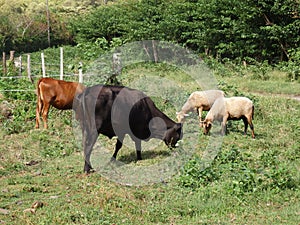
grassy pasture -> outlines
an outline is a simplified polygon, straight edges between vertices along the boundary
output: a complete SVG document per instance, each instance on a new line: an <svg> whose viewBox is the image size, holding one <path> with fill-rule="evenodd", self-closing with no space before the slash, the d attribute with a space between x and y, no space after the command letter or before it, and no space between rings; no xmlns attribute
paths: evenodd
<svg viewBox="0 0 300 225"><path fill-rule="evenodd" d="M199 139L192 157L181 169L178 173L166 182L142 186L124 186L105 178L98 173L87 175L83 174L83 160L80 144L75 139L71 122L72 118L71 112L59 112L51 109L48 130L34 130L34 117L25 122L32 126L23 133L6 135L5 129L0 129L0 224L299 224L300 220L299 184L300 178L300 144L299 140L300 130L300 103L285 96L274 94L299 95L299 83L290 83L281 79L261 81L255 81L257 85L250 86L250 78L226 77L216 77L229 95L237 93L251 97L255 103L254 125L257 138L253 141L248 133L248 137L242 134L243 126L242 121L229 122L228 133L222 140L222 148L213 162L205 170L201 169L201 159L211 137L203 135L201 129L197 134ZM140 66L126 69L121 80L126 85L133 85L135 79L143 81L143 76L157 76L174 81L185 90L175 99L182 103L191 91L197 89L196 85L180 71L172 68L146 67ZM135 163L135 154L131 147L125 147L118 153L120 158L133 166L143 166L154 164L168 156L171 152L161 143L156 151L142 151L143 161ZM158 97L155 97L156 105L174 120L177 106ZM99 141L112 153L114 140L109 140L105 137L99 137ZM283 88L277 92L275 86L281 87L283 84L294 88ZM262 95L257 93L269 93L268 89L273 95ZM177 94L171 91L166 96ZM32 205L37 202L44 206ZM136 179L144 179L141 175Z"/></svg>

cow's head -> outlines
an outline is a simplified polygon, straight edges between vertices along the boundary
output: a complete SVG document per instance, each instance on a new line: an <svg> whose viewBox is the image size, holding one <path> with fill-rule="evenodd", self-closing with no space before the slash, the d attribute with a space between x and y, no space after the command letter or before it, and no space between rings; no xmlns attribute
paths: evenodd
<svg viewBox="0 0 300 225"><path fill-rule="evenodd" d="M182 138L182 124L180 123L176 123L173 127L169 128L165 133L164 139L163 139L165 143L167 146L176 147L176 143Z"/></svg>
<svg viewBox="0 0 300 225"><path fill-rule="evenodd" d="M204 120L202 123L203 128L203 132L206 136L208 134L212 126L212 122L208 120Z"/></svg>

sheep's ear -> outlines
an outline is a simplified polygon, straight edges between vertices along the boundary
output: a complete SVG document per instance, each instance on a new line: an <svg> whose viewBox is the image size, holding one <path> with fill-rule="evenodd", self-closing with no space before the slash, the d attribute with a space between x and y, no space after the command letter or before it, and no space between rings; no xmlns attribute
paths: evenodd
<svg viewBox="0 0 300 225"><path fill-rule="evenodd" d="M176 112L176 115L179 115L179 112Z"/></svg>
<svg viewBox="0 0 300 225"><path fill-rule="evenodd" d="M188 117L190 115L188 114L184 114L185 117Z"/></svg>

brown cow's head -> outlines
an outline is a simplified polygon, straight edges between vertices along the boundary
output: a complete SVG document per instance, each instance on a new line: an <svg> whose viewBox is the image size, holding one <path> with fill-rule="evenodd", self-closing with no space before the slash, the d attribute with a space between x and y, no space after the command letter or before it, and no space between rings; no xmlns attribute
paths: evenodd
<svg viewBox="0 0 300 225"><path fill-rule="evenodd" d="M182 124L180 123L176 123L173 127L168 129L165 134L164 139L163 139L165 143L167 146L176 147L176 143L182 138Z"/></svg>

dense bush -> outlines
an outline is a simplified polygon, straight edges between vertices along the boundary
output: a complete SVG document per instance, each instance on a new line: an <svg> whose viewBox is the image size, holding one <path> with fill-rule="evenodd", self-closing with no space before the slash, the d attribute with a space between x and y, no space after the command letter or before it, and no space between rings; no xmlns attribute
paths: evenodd
<svg viewBox="0 0 300 225"><path fill-rule="evenodd" d="M262 62L266 60L269 63L292 60L297 53L292 53L298 46L300 40L299 3L293 0L282 1L278 0L270 1L249 2L248 0L214 0L210 1L202 0L190 1L182 0L173 2L169 0L128 0L102 6L99 1L83 1L79 3L72 3L65 1L51 1L49 7L50 14L49 19L51 46L56 46L64 44L80 44L93 43L102 38L109 43L115 38L119 38L123 43L141 40L157 39L179 43L197 52L206 54L221 59L226 58L250 61L254 59ZM33 51L46 48L49 44L47 39L48 33L48 21L45 4L37 1L26 1L25 3L12 5L4 4L1 14L0 25L0 51L8 51L12 49L19 51ZM15 20L18 15L20 23ZM294 73L291 78L299 76Z"/></svg>
<svg viewBox="0 0 300 225"><path fill-rule="evenodd" d="M292 0L286 1L283 4L279 1L272 2L264 1L250 3L247 1L221 1L216 0L207 2L202 0L200 1L183 1L171 2L167 0L161 0L159 1L130 1L125 4L118 4L110 6L102 6L72 22L73 33L76 41L95 41L97 38L102 37L109 41L114 37L119 37L125 42L149 39L157 39L180 43L196 51L221 58L229 58L233 59L238 58L248 61L252 58L262 62L266 60L271 63L289 59L288 51L296 47L299 40L298 34L300 27L298 18L299 4Z"/></svg>

